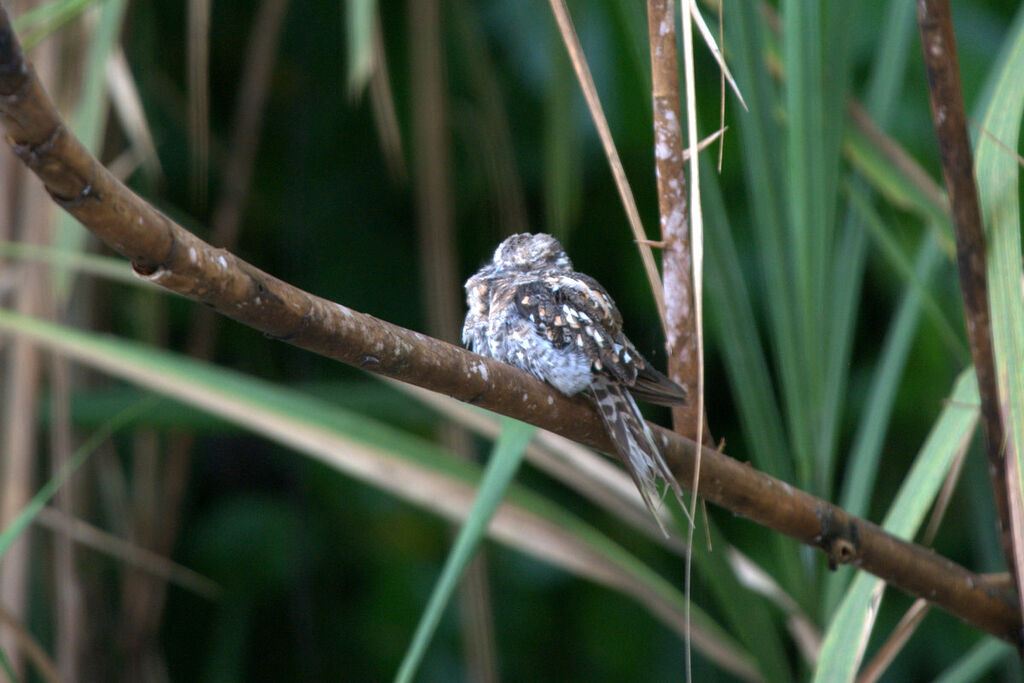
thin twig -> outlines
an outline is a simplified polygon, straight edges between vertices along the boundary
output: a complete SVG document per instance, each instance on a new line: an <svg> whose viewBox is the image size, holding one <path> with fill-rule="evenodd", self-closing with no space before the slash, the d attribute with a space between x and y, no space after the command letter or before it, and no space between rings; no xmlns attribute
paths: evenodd
<svg viewBox="0 0 1024 683"><path fill-rule="evenodd" d="M901 619L888 638L869 663L865 666L856 680L856 683L875 683L885 672L913 634L914 634L929 611L929 603L922 598L915 601Z"/></svg>
<svg viewBox="0 0 1024 683"><path fill-rule="evenodd" d="M189 120L192 197L198 205L206 204L209 163L210 133L209 122L209 40L212 0L189 0L187 24L188 32L188 74Z"/></svg>
<svg viewBox="0 0 1024 683"><path fill-rule="evenodd" d="M949 202L941 187L921 165L905 148L885 133L875 122L860 102L851 98L846 105L851 123L865 135L870 143L901 173L938 208L945 213L949 213Z"/></svg>
<svg viewBox="0 0 1024 683"><path fill-rule="evenodd" d="M36 524L46 527L80 544L110 556L153 575L211 601L220 599L223 593L222 587L210 579L145 548L133 544L82 520L68 515L53 507L44 507L35 520Z"/></svg>

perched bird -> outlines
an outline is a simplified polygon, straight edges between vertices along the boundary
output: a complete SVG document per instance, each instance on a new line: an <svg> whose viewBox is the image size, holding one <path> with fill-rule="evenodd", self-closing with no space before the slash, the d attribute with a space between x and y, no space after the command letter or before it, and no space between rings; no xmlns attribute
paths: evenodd
<svg viewBox="0 0 1024 683"><path fill-rule="evenodd" d="M547 382L568 396L585 391L593 398L609 434L650 511L661 526L655 503L659 496L655 482L660 477L681 497L680 489L633 397L665 406L685 403L686 391L650 365L622 332L622 317L610 296L596 280L575 270L560 243L551 235L522 233L507 238L497 247L492 260L465 282L468 308L463 330L463 343L474 352L516 366Z"/></svg>

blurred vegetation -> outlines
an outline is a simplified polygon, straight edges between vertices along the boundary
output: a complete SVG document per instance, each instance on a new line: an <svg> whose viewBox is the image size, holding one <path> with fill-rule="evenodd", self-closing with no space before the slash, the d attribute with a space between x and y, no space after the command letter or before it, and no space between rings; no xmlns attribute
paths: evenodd
<svg viewBox="0 0 1024 683"><path fill-rule="evenodd" d="M825 71L819 103L826 135L817 153L819 202L833 251L807 266L827 330L845 293L851 293L849 357L824 342L805 366L784 368L773 316L780 306L799 316L807 312L765 283L764 222L750 146L758 123L782 132L794 115L780 78L788 44L750 4L725 2L726 57L753 107L748 114L727 97L724 163L716 174L711 150L705 153L708 267L706 378L708 420L730 456L770 470L765 452L777 459L775 475L835 502L861 501L856 513L879 522L967 363L956 264L937 246L927 269L919 255L940 231L894 181L874 180L840 148L851 129L844 102L855 97L872 111L880 127L936 180L940 175L915 22L886 31L894 3L870 0L840 9L827 2L802 40L817 42ZM142 421L161 459L175 437L194 435L172 558L219 584L224 593L215 601L170 586L156 644L170 680L382 680L394 676L452 541L450 525L418 507L189 405L167 402ZM508 178L519 185L528 229L559 235L578 269L593 275L614 295L637 348L664 368L663 335L616 190L547 3L458 0L443 4L441 28L458 283L480 266L513 223ZM357 1L288 3L235 253L287 282L396 324L426 330L414 187L417 180L388 162L368 88L350 89L350 26ZM499 673L507 680L681 680L684 668L683 640L634 600L498 544L486 545ZM128 5L120 38L155 143L163 175L134 171L128 184L205 239L224 180L248 38L259 1L212 2L209 37L209 175L197 178L190 125L188 3L139 0ZM744 520L710 508L719 537L711 555L699 557L692 599L773 673L773 657L797 680L813 672L786 632L786 615L752 592L730 594L715 585L727 542L764 567L820 629L825 630L853 570L830 575L821 557ZM609 1L569 4L647 231L657 238L649 67L644 4ZM440 443L443 420L433 410L351 368L268 339L232 321L220 320L212 360L217 364L318 398L417 437ZM191 303L101 277L81 276L67 320L185 354L197 308ZM882 680L929 680L956 666L981 665L958 680L1018 680L1021 668L1009 648L938 611L929 614ZM1003 569L983 456L977 436L934 545L938 552L981 573ZM89 591L87 679L132 678L125 647L122 562L81 549L76 560ZM967 110L980 122L997 57L1021 12L1015 1L976 0L953 3ZM893 250L919 274L933 305L910 323L902 362L885 385L875 474L861 492L848 492L852 452L878 393L873 386L901 300L916 287L892 257ZM537 470L525 467L516 482L574 512L680 587L683 563ZM405 169L412 168L410 44L415 38L406 3L366 3L379 16ZM730 287L715 282L742 276L751 323L740 335L760 351L777 420L765 434L735 392L752 381L727 350L736 337ZM133 521L110 519L140 507L110 508L102 472L114 469L129 492L142 475L131 459L140 437L122 433L107 454L107 470L92 462L77 475L85 484L80 516L112 531L132 529ZM136 387L96 372L77 373L70 413L77 433L87 435L141 395ZM33 529L27 626L51 653L54 649L50 532ZM466 679L457 609L448 609L416 680L446 681ZM806 374L806 402L836 399L832 443L800 446L820 425L799 432L787 388L792 373ZM704 48L697 48L697 93L704 134L718 128L719 72ZM887 591L867 650L869 659L913 600ZM890 38L904 41L895 83L881 96L876 58ZM37 487L49 477L46 434L53 415L45 396L38 414ZM787 138L762 139L779 188L789 179ZM109 116L98 157L109 163L129 144L117 118ZM79 18L64 28L63 60L79 60L89 36ZM747 609L771 628L760 651L735 626ZM849 201L851 185L877 214L882 233L875 235ZM695 650L694 680L735 680ZM852 243L862 251L848 255L864 273L839 273ZM776 195L782 222L790 223L790 197ZM745 31L759 34L764 50L750 54ZM838 385L829 384L829 364L842 363ZM472 440L479 456L490 452L488 442Z"/></svg>

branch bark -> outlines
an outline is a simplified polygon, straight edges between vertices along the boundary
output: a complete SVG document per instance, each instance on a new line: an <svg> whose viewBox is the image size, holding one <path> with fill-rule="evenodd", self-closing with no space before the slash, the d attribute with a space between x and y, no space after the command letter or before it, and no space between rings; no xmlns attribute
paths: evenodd
<svg viewBox="0 0 1024 683"><path fill-rule="evenodd" d="M676 432L696 440L698 381L699 362L696 343L697 329L694 306L693 275L686 176L684 166L677 46L674 13L675 0L647 0L649 39L651 58L656 180L658 189L660 224L663 244L662 258L665 295L665 319L668 373L672 380L685 388L691 400L686 404L672 408L673 424ZM702 442L706 445L713 445L705 414Z"/></svg>
<svg viewBox="0 0 1024 683"><path fill-rule="evenodd" d="M959 71L956 43L948 0L921 0L918 4L918 20L924 58L928 79L930 102L955 233L958 267L970 348L978 383L985 443L1001 541L1007 567L1021 591L1021 578L1014 559L1004 451L1005 434L1001 417L995 367L986 274L986 245Z"/></svg>
<svg viewBox="0 0 1024 683"><path fill-rule="evenodd" d="M22 53L5 11L0 11L0 120L16 153L40 178L55 201L118 252L131 260L137 274L277 339L360 368L410 383L534 424L601 451L616 452L592 404L582 396L565 397L525 372L304 292L256 268L223 249L215 249L166 217L120 183L69 133ZM707 500L826 552L833 563L851 563L916 596L923 597L982 630L1018 645L1022 623L1013 593L923 547L896 538L870 522L853 517L837 507L706 447L701 450L701 493ZM680 485L690 487L698 444L658 427L653 430Z"/></svg>

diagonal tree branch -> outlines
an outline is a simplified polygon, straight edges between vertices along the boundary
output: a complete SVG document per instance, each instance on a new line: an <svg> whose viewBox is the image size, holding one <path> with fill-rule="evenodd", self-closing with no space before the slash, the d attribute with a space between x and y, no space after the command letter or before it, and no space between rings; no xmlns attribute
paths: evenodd
<svg viewBox="0 0 1024 683"><path fill-rule="evenodd" d="M112 176L68 131L22 53L5 11L0 10L0 121L15 152L38 175L55 201L114 249L131 260L138 275L278 339L351 365L416 385L534 424L606 453L616 452L592 405L584 397L565 397L525 372L304 292L254 267L225 250L213 248L152 207ZM708 448L701 450L701 494L713 503L828 553L831 563L851 563L916 596L922 597L981 629L1018 645L1022 623L1013 593L923 547L896 538L870 522L853 517L841 509ZM682 486L691 486L697 444L662 428L654 428L670 466Z"/></svg>
<svg viewBox="0 0 1024 683"><path fill-rule="evenodd" d="M986 244L960 78L956 44L949 0L921 0L918 4L918 21L929 88L930 101L955 233L958 266L970 348L978 383L985 443L1001 541L1007 567L1016 580L1019 591L1022 578L1015 566L1004 453L1006 435L1000 413L986 275Z"/></svg>

